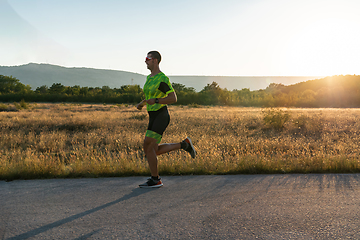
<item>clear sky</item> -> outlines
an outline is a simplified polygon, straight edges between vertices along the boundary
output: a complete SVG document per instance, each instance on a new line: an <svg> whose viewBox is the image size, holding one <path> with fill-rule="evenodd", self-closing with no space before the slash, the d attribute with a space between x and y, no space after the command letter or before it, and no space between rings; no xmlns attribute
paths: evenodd
<svg viewBox="0 0 360 240"><path fill-rule="evenodd" d="M170 0L28 0L0 0L0 65L9 66L25 64L30 62L54 64L69 67L84 67L121 70L148 74L144 61L147 51L159 50L163 57L160 69L169 75L246 76L324 76L346 74L360 74L360 0L184 0L178 1Z"/></svg>

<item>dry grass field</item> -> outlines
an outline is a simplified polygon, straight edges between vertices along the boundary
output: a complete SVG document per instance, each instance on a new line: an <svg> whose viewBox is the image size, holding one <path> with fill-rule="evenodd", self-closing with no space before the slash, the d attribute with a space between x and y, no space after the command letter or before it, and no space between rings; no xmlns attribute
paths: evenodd
<svg viewBox="0 0 360 240"><path fill-rule="evenodd" d="M162 143L179 142L187 136L191 137L198 153L195 159L182 150L159 156L160 175L201 174L222 174L293 173L359 172L360 140L360 109L270 109L228 107L170 106L171 122L163 137ZM0 179L12 180L17 179L65 177L98 177L144 175L150 175L142 147L142 143L147 126L148 118L146 111L139 111L130 105L50 104L29 104L27 109L10 112L0 112L0 127L1 131L0 142ZM277 114L278 118L268 119Z"/></svg>

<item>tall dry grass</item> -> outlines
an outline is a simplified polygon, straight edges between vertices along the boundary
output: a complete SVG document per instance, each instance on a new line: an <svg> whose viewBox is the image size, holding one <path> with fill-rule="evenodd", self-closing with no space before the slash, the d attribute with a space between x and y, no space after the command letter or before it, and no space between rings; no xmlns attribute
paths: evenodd
<svg viewBox="0 0 360 240"><path fill-rule="evenodd" d="M360 133L359 109L299 109L267 110L256 108L216 107L190 107L170 106L171 122L163 137L162 143L179 142L187 136L191 137L198 153L194 160L184 151L177 151L159 156L160 175L193 174L281 173L338 172L360 172L359 152ZM0 127L1 131L0 142L0 179L63 177L89 177L112 176L149 175L149 169L141 146L147 126L148 119L146 111L137 111L134 106L116 105L37 104L17 112L0 112ZM266 121L269 111L289 116L280 128Z"/></svg>

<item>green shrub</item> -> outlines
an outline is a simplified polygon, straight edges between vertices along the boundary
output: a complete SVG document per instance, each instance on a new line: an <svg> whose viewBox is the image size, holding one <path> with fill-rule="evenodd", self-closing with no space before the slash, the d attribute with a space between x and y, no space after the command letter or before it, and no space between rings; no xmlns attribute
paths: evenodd
<svg viewBox="0 0 360 240"><path fill-rule="evenodd" d="M17 110L21 110L22 109L21 105L16 102L13 103L15 107Z"/></svg>
<svg viewBox="0 0 360 240"><path fill-rule="evenodd" d="M8 106L2 103L0 103L0 111L7 111L8 110Z"/></svg>
<svg viewBox="0 0 360 240"><path fill-rule="evenodd" d="M195 103L191 103L193 104L189 104L188 107L191 108L200 108L201 106Z"/></svg>
<svg viewBox="0 0 360 240"><path fill-rule="evenodd" d="M134 115L130 118L138 120L143 120L148 116L145 114L140 114L138 115Z"/></svg>
<svg viewBox="0 0 360 240"><path fill-rule="evenodd" d="M30 107L28 105L24 100L23 98L20 102L20 105L21 109L27 109Z"/></svg>
<svg viewBox="0 0 360 240"><path fill-rule="evenodd" d="M263 111L263 116L264 114L263 120L266 126L276 130L278 131L282 130L285 126L285 124L290 118L290 114L279 109L269 109L271 110Z"/></svg>
<svg viewBox="0 0 360 240"><path fill-rule="evenodd" d="M300 116L296 119L293 122L295 126L299 129L305 129L307 124L309 120L307 116L302 115Z"/></svg>

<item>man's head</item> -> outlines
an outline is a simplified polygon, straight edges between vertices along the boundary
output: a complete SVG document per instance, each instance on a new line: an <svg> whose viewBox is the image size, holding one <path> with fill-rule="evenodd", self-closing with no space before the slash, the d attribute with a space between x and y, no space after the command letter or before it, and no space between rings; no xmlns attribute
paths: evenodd
<svg viewBox="0 0 360 240"><path fill-rule="evenodd" d="M152 56L150 57L157 59L159 65L161 61L161 56L159 52L157 51L151 51L147 54L150 55Z"/></svg>
<svg viewBox="0 0 360 240"><path fill-rule="evenodd" d="M147 55L145 62L147 64L147 68L152 71L154 69L157 67L157 69L161 60L161 56L159 52L157 51L150 51Z"/></svg>

